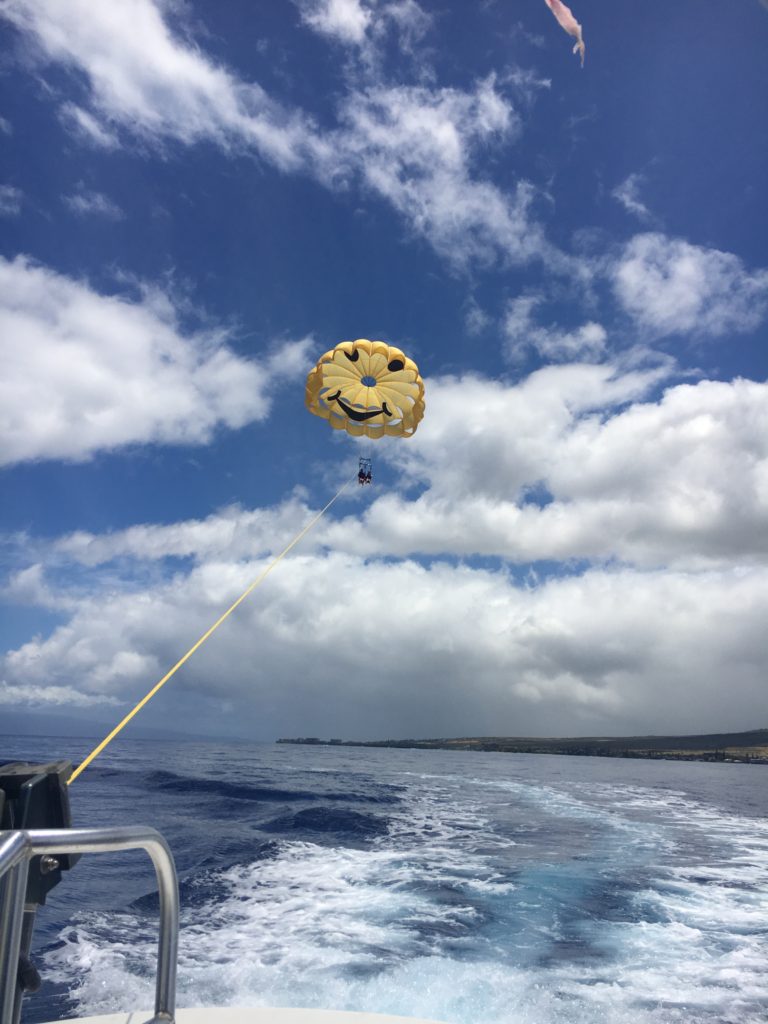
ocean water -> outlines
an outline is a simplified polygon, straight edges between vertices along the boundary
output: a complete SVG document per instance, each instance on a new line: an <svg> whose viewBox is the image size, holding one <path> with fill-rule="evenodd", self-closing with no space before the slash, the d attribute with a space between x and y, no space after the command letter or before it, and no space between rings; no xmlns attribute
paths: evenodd
<svg viewBox="0 0 768 1024"><path fill-rule="evenodd" d="M182 908L178 1000L180 1005L304 1006L385 1012L461 1024L763 1024L768 1018L768 770L763 766L638 761L560 756L273 745L119 741L75 782L70 791L76 825L143 823L159 827L172 845L181 879ZM35 958L45 978L44 990L26 1000L24 1019L28 1023L152 1004L158 907L149 860L138 853L83 858L39 912ZM0 758L38 760L83 756L89 744L69 739L4 740Z"/></svg>

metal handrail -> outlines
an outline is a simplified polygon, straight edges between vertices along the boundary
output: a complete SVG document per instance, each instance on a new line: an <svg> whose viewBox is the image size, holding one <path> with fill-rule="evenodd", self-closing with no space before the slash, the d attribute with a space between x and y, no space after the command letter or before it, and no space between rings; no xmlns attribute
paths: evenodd
<svg viewBox="0 0 768 1024"><path fill-rule="evenodd" d="M5 835L0 848L0 878L5 875L6 879L0 908L0 1024L13 1024L18 987L17 982L22 935L22 926L29 862L29 840L25 832L14 832Z"/></svg>
<svg viewBox="0 0 768 1024"><path fill-rule="evenodd" d="M21 925L29 859L38 855L97 853L144 849L152 859L157 879L160 909L160 923L154 1016L149 1024L174 1024L179 921L179 903L177 873L170 849L161 834L152 828L128 826L90 829L53 829L0 832L0 878L7 874L3 903L0 907L0 1024L12 1024L21 937Z"/></svg>

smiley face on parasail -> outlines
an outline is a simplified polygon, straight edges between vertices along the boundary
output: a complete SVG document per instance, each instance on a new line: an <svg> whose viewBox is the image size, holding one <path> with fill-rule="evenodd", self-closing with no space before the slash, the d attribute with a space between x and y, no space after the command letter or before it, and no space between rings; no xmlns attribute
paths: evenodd
<svg viewBox="0 0 768 1024"><path fill-rule="evenodd" d="M384 342L360 339L341 343L323 355L308 376L306 387L306 404L310 412L329 421L332 428L346 431L353 435L374 438L385 436L412 436L424 413L424 385L416 365L399 349Z"/></svg>

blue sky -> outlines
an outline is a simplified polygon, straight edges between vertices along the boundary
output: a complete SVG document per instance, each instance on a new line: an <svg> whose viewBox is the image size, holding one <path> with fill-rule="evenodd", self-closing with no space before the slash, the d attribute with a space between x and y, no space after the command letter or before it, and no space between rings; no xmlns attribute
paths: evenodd
<svg viewBox="0 0 768 1024"><path fill-rule="evenodd" d="M308 734L354 737L714 731L764 726L768 557L768 158L768 9L758 0L574 2L587 47L584 69L544 1L291 0L255 5L243 2L3 0L0 110L0 589L0 728L96 732L131 707L354 471L362 447L304 410L304 378L318 356L342 339L384 338L419 362L428 410L414 439L373 444L375 487L350 493L143 713L140 727L261 739Z"/></svg>

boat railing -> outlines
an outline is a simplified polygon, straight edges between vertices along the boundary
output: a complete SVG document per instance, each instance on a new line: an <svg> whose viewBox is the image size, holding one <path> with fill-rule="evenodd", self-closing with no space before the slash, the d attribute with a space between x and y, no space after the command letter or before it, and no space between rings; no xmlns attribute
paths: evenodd
<svg viewBox="0 0 768 1024"><path fill-rule="evenodd" d="M179 926L179 901L177 876L173 858L165 839L155 829L131 826L87 829L37 829L0 832L0 882L4 885L0 906L0 1024L17 1024L20 1001L18 979L22 939L22 925L30 859L40 855L42 871L57 868L56 855L117 852L144 849L153 861L158 886L160 918L154 1016L148 1024L173 1024L175 1012L175 995Z"/></svg>

